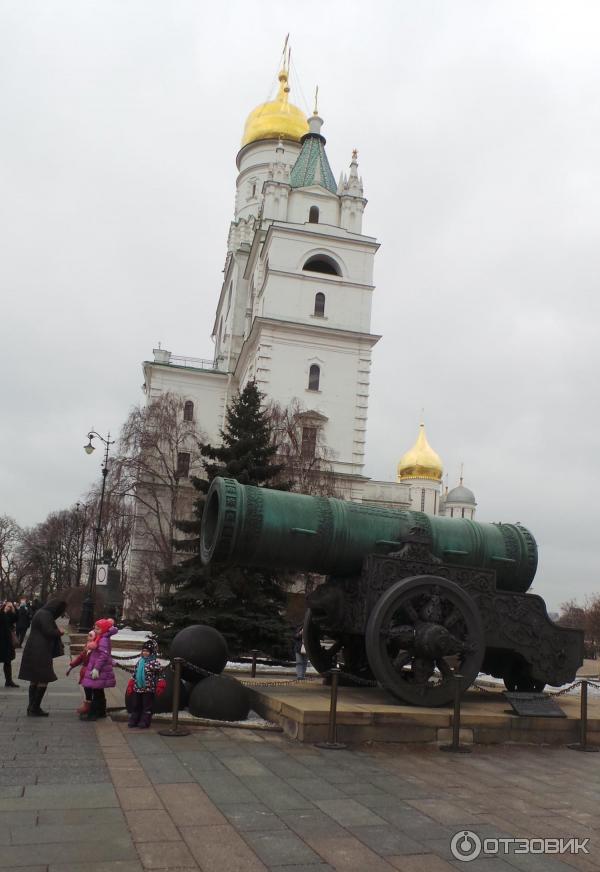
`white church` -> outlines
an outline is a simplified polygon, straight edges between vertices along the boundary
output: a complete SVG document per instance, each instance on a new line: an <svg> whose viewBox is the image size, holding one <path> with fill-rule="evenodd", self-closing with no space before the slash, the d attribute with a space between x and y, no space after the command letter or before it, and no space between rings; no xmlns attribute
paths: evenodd
<svg viewBox="0 0 600 872"><path fill-rule="evenodd" d="M373 481L364 472L372 350L381 337L371 332L374 261L379 246L377 239L362 232L366 201L354 150L347 173L336 182L327 157L321 119L316 110L309 119L289 99L289 61L283 63L276 98L257 107L248 116L236 161L237 173L234 215L229 230L223 280L218 297L212 337L215 345L214 361L179 356L161 348L153 350L153 360L143 363L145 396L148 403L167 391L184 399L186 417L197 422L210 443L218 443L228 402L253 378L266 399L287 407L294 402L302 409L303 453L315 446L318 432L329 451L336 487L344 498L376 506L471 518L475 517L476 497L462 483L448 492L442 492L443 464L428 442L422 422L414 445L399 461L396 481ZM130 561L130 583L135 582L136 559L148 547L139 522L135 524Z"/></svg>

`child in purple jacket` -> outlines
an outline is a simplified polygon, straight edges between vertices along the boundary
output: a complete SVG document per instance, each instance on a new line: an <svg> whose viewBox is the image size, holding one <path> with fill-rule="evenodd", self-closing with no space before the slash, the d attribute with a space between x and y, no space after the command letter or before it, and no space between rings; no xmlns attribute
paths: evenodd
<svg viewBox="0 0 600 872"><path fill-rule="evenodd" d="M84 676L80 683L85 688L92 689L92 694L90 710L85 714L80 715L80 719L90 721L106 717L106 707L105 688L115 687L116 683L111 653L111 637L118 632L113 620L109 618L96 620L95 627L97 642L88 659Z"/></svg>

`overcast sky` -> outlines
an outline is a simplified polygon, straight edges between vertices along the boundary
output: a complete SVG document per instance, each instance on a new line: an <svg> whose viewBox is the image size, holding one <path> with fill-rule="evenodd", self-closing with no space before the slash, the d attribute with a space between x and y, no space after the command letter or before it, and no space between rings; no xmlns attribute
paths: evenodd
<svg viewBox="0 0 600 872"><path fill-rule="evenodd" d="M290 99L307 110L317 82L328 154L336 179L356 146L367 199L364 232L378 238L372 332L384 334L374 353L366 470L373 478L394 479L397 460L414 442L424 407L428 438L441 456L452 487L464 461L465 483L476 493L479 520L521 521L535 533L541 553L535 587L553 609L568 598L600 592L598 434L600 222L600 5L595 2L489 2L485 0L334 2L187 2L183 0L0 0L0 359L2 414L0 433L0 510L27 526L76 501L100 472L100 451L90 458L82 450L88 428L117 433L131 406L141 401L142 366L159 340L174 353L213 358L210 335L234 204L235 160L246 115L273 91L283 39L290 30L294 64L305 98L296 87Z"/></svg>

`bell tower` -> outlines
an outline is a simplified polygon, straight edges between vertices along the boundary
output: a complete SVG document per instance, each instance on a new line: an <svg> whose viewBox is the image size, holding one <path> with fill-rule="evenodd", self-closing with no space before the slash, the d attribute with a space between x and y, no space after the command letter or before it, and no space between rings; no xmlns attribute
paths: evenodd
<svg viewBox="0 0 600 872"><path fill-rule="evenodd" d="M253 378L268 398L286 406L297 400L315 426L321 429L341 491L350 498L360 498L364 467L372 348L380 337L370 333L374 259L379 243L361 231L366 202L358 169L357 152L353 150L348 172L336 182L327 157L323 125L317 106L308 120L289 100L289 61L284 59L276 99L255 108L248 117L237 162L238 171L234 217L230 228L223 282L213 329L219 366L230 371L232 392Z"/></svg>

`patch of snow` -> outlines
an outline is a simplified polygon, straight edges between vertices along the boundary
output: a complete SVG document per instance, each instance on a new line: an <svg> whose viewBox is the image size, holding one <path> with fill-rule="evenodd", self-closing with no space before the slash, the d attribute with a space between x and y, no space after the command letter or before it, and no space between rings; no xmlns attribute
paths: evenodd
<svg viewBox="0 0 600 872"><path fill-rule="evenodd" d="M128 627L122 627L124 628L119 628L117 636L119 641L132 641L140 644L140 648L144 640L152 636L153 635L149 631L143 630L136 631Z"/></svg>
<svg viewBox="0 0 600 872"><path fill-rule="evenodd" d="M257 663L256 668L257 676L266 673L277 674L275 673L286 674L295 673L295 666L271 666ZM226 665L225 670L229 671L246 672L251 673L252 664L243 662L229 661ZM313 666L309 665L306 670L307 674L315 675L319 674Z"/></svg>

